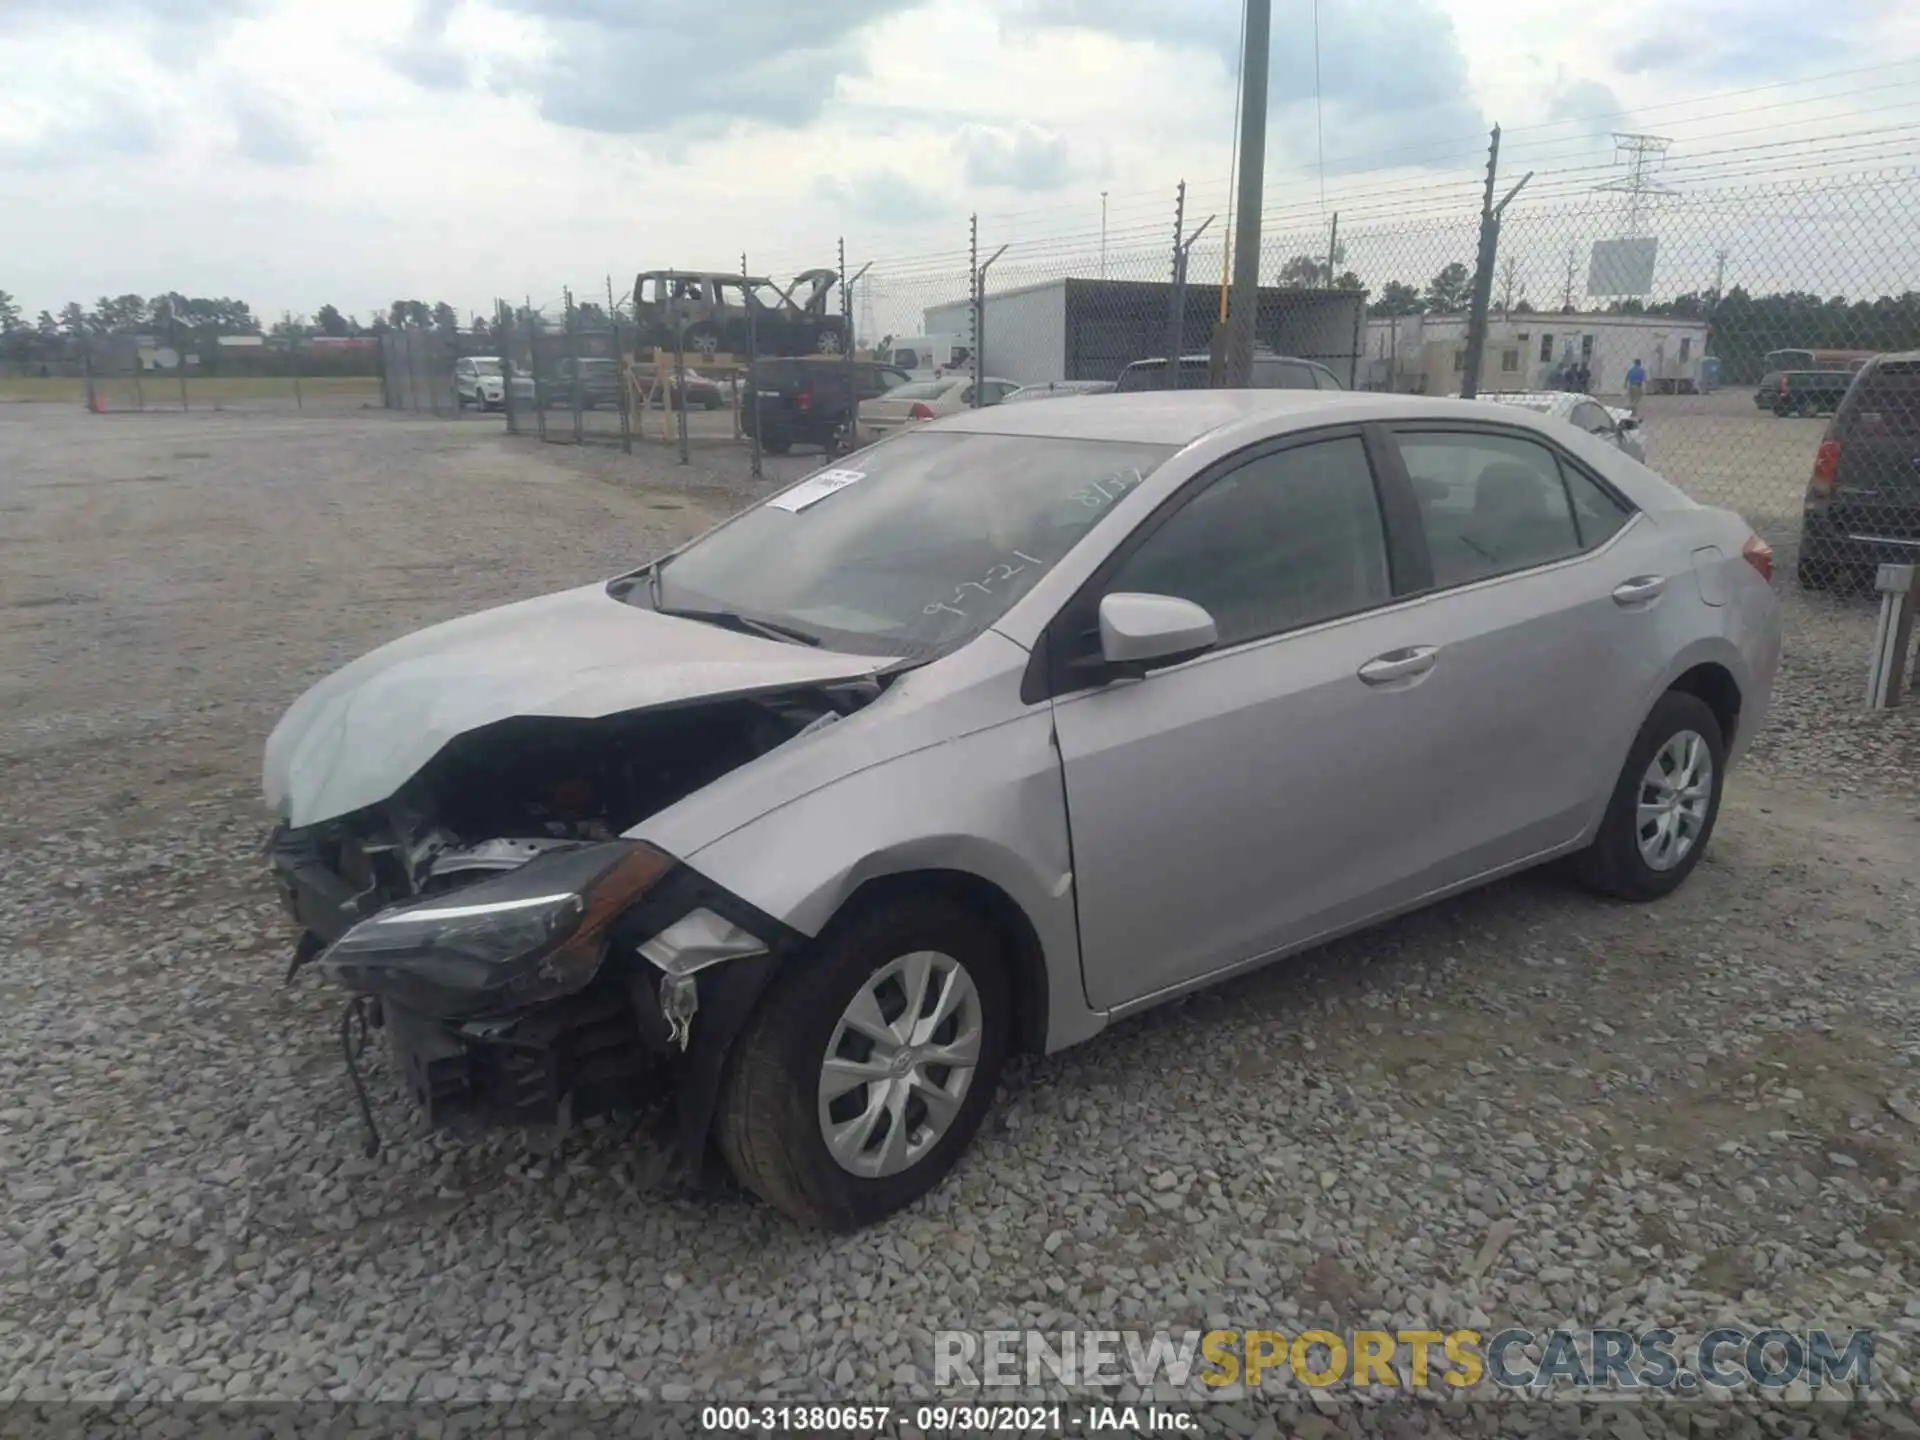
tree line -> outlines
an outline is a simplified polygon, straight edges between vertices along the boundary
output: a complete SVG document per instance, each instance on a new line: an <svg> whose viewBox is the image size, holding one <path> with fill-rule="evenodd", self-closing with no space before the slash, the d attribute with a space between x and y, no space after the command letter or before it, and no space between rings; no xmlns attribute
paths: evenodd
<svg viewBox="0 0 1920 1440"><path fill-rule="evenodd" d="M262 336L292 342L319 336L343 338L381 334L408 324L451 331L462 330L458 312L445 301L430 304L416 299L394 300L385 313L373 312L363 321L331 304L323 304L310 316L290 313L265 324L246 301L223 297L191 297L176 291L147 297L136 293L99 297L90 308L72 300L56 311L42 309L30 320L12 295L0 289L0 356L19 361L60 359L73 354L90 340L136 334L150 335L160 343L223 336ZM476 336L489 337L494 329L487 317L475 314L465 329Z"/></svg>

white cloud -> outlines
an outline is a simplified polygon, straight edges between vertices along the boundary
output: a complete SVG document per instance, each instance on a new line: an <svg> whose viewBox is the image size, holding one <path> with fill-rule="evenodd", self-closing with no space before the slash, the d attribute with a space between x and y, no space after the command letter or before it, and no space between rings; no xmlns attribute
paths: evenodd
<svg viewBox="0 0 1920 1440"><path fill-rule="evenodd" d="M963 271L967 212L980 210L983 244L1019 241L996 275L1056 273L1098 245L1101 191L1107 190L1114 265L1163 266L1174 181L1187 178L1192 221L1227 208L1238 0L1081 4L1071 0L932 0L661 9L605 0L74 0L0 15L0 213L36 217L10 233L0 283L32 311L105 292L179 290L247 297L263 314L330 303L361 314L406 295L484 310L495 296L544 302L660 265L788 270L825 262L843 234L853 262L876 256L875 294L946 290ZM1502 121L1506 167L1551 173L1608 163L1615 110L1677 137L1675 164L1704 149L1920 118L1920 68L1684 106L1685 97L1920 55L1920 21L1887 0L1827 8L1808 43L1729 36L1683 56L1651 43L1675 17L1669 5L1633 0L1571 14L1546 0L1410 0L1406 6L1321 0L1321 96L1316 126L1310 11L1278 6L1267 198L1274 245L1316 245L1328 210L1341 209L1355 262L1387 267L1393 244L1367 233L1439 205L1470 227L1488 121Z"/></svg>

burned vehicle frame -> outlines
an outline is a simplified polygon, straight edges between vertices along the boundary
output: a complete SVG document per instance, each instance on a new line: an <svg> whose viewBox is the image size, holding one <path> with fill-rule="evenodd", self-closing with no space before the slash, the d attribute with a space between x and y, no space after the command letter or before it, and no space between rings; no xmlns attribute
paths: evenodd
<svg viewBox="0 0 1920 1440"><path fill-rule="evenodd" d="M277 825L267 847L282 903L301 931L289 979L316 958L350 996L340 1029L342 1047L372 1156L382 1144L359 1067L369 1030L385 1032L400 1081L432 1127L560 1126L603 1114L648 1111L664 1095L675 1154L689 1177L701 1176L726 1057L773 974L805 937L645 842L619 838L623 828L783 743L858 709L880 693L884 680L860 679L589 720L514 717L457 737L393 798L314 825ZM520 926L499 939L461 930L471 920L497 927L504 914Z"/></svg>
<svg viewBox="0 0 1920 1440"><path fill-rule="evenodd" d="M838 273L827 268L802 271L784 288L769 278L719 272L660 270L639 273L633 290L637 354L646 350L679 351L696 358L718 354L777 356L842 353L849 345L846 318L830 307L828 297L838 282Z"/></svg>

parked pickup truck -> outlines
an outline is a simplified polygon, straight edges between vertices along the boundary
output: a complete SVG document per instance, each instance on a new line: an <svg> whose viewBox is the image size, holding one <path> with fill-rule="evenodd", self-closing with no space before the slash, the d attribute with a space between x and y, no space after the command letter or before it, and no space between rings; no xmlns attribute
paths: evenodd
<svg viewBox="0 0 1920 1440"><path fill-rule="evenodd" d="M1762 378L1753 398L1758 409L1771 409L1776 416L1812 414L1837 411L1856 373L1849 370L1796 370L1771 372Z"/></svg>
<svg viewBox="0 0 1920 1440"><path fill-rule="evenodd" d="M796 357L758 360L741 421L748 434L758 433L762 450L772 454L786 453L796 442L831 447L837 430L849 421L858 401L877 397L913 378L902 368L870 361Z"/></svg>

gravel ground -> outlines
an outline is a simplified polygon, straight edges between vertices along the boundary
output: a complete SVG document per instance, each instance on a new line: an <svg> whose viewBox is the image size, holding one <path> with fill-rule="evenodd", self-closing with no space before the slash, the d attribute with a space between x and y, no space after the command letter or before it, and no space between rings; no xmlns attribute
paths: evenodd
<svg viewBox="0 0 1920 1440"><path fill-rule="evenodd" d="M0 1027L0 1398L904 1397L925 1386L934 1329L1452 1326L1666 1324L1686 1336L1722 1323L1880 1329L1876 1390L1907 1408L1916 1394L1920 1195L1919 707L1868 720L1857 712L1871 612L1858 603L1792 596L1775 720L1733 782L1712 853L1680 894L1652 909L1604 905L1538 874L1498 885L1127 1024L1067 1055L1017 1063L996 1116L949 1183L912 1211L850 1238L804 1233L739 1195L668 1192L633 1123L592 1125L543 1150L515 1137L455 1140L420 1133L377 1057L371 1083L390 1148L368 1162L336 1047L336 1000L311 977L282 986L290 935L264 881L256 764L266 730L301 687L371 645L427 622L611 572L751 497L738 452L699 452L696 465L506 441L487 426L387 417L108 416L8 406L0 433ZM1261 1434L1249 1407L1220 1406L1217 1426ZM818 462L790 456L768 472L792 477ZM1324 1433L1333 1422L1310 1414L1289 1433Z"/></svg>

